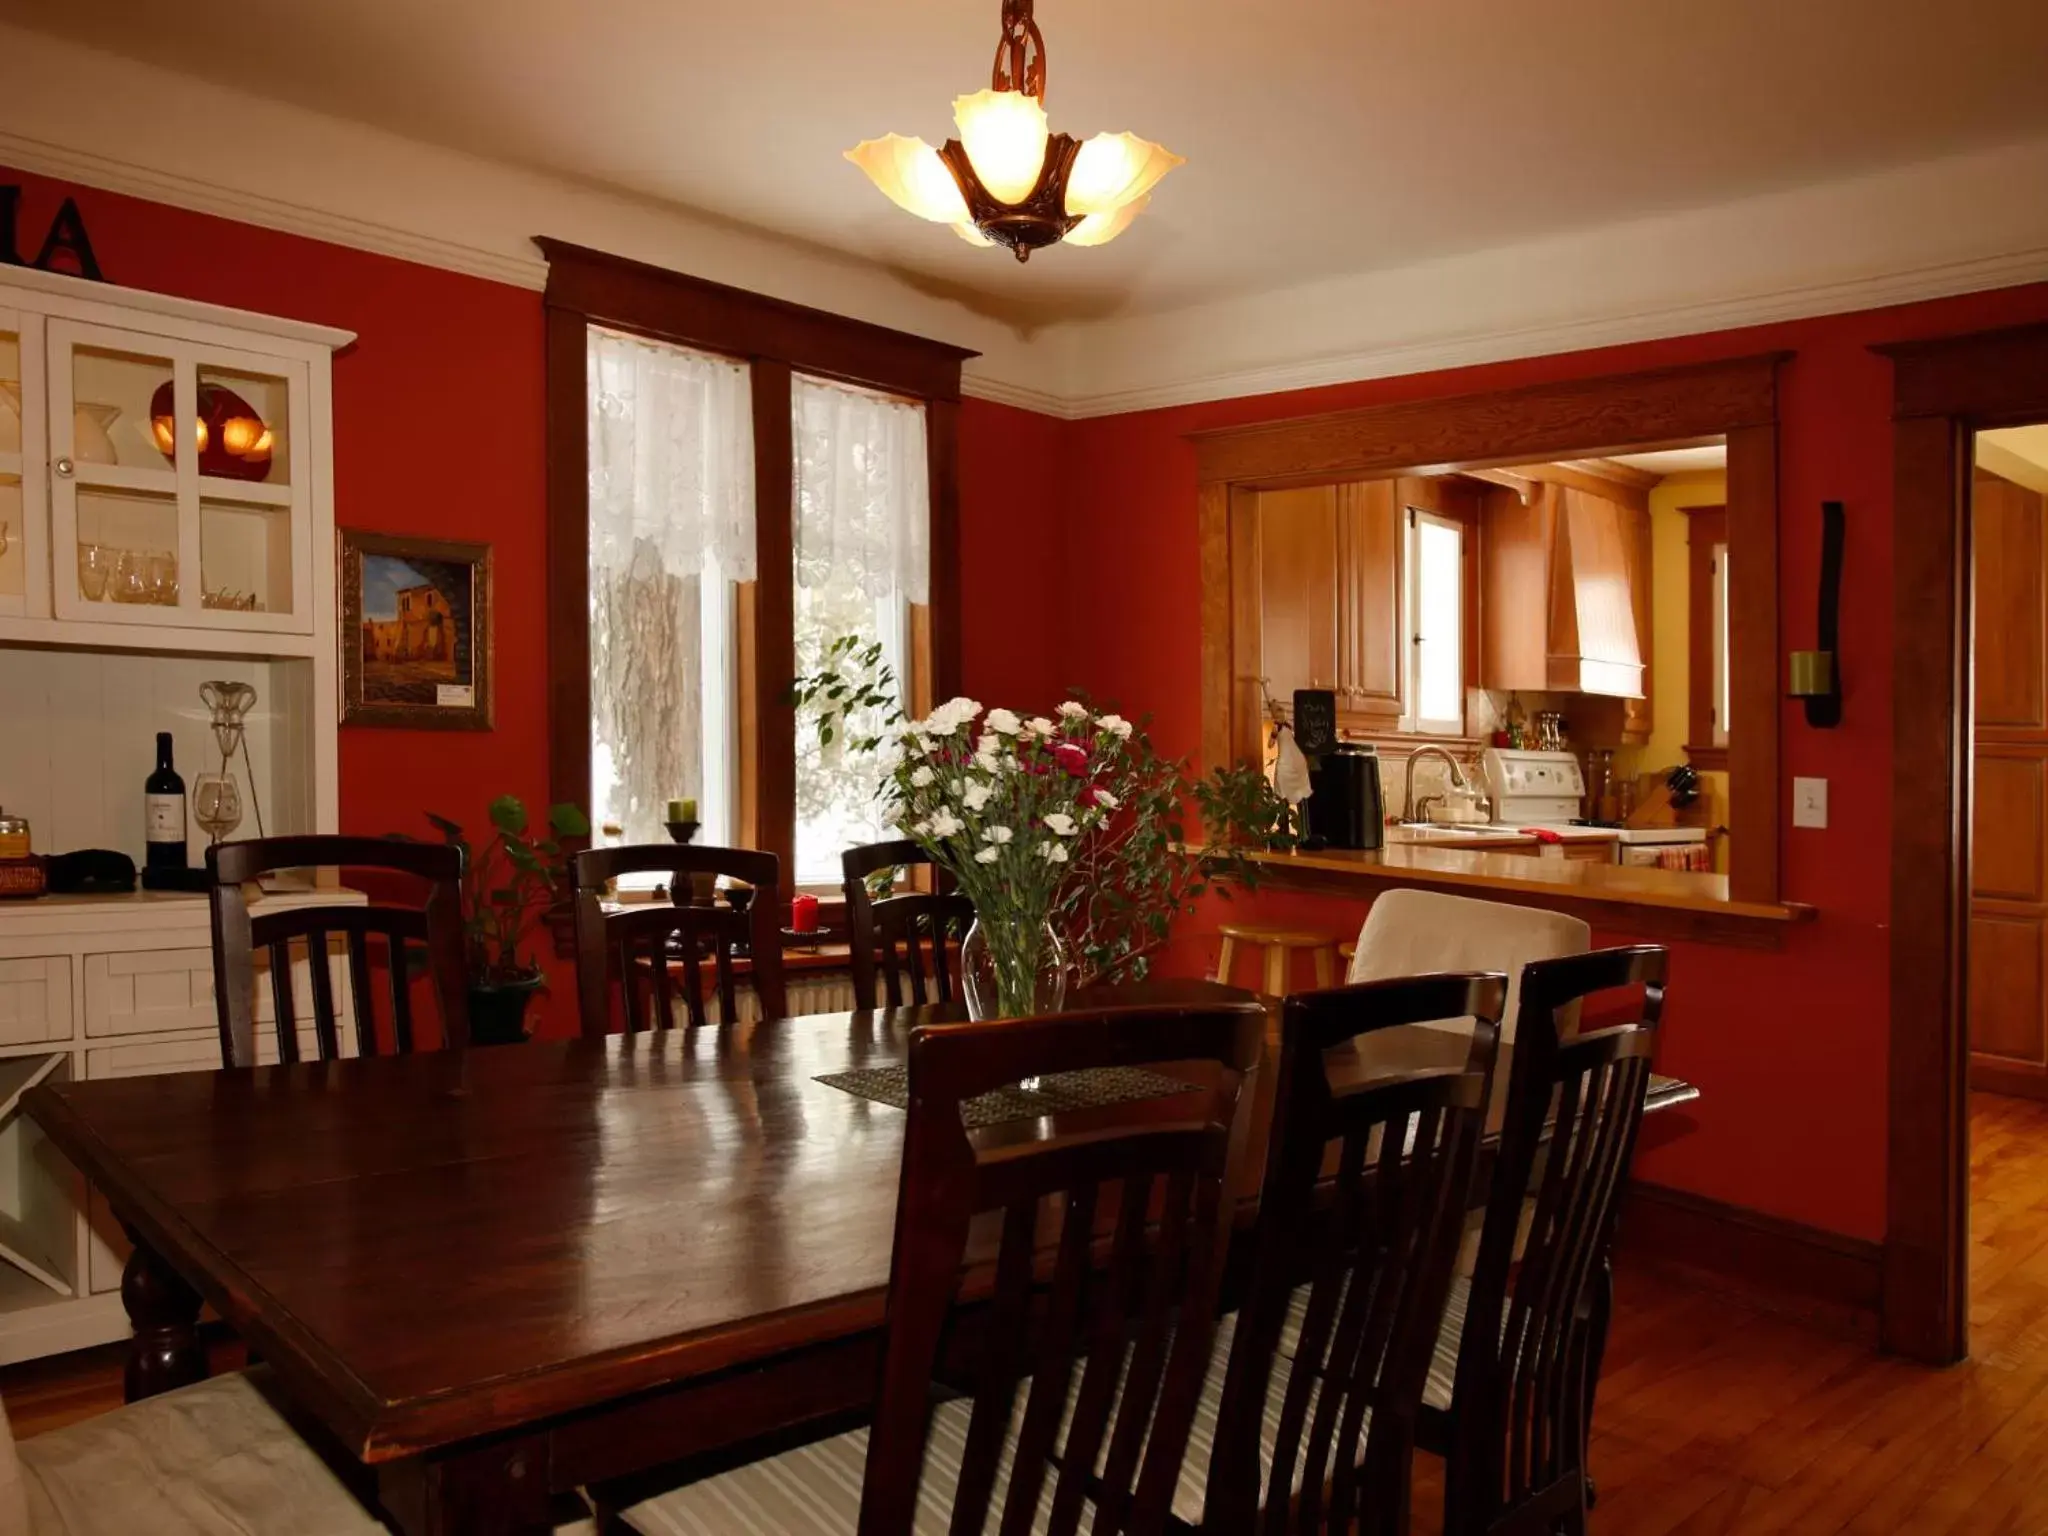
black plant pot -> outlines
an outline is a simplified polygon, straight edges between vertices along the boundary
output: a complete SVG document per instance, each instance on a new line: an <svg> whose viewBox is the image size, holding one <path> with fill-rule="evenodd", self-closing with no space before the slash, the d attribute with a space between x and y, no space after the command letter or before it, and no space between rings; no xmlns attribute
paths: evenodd
<svg viewBox="0 0 2048 1536"><path fill-rule="evenodd" d="M472 986L468 990L470 1044L484 1046L524 1043L529 1037L523 1020L531 999L544 983L544 977L536 976L508 983Z"/></svg>

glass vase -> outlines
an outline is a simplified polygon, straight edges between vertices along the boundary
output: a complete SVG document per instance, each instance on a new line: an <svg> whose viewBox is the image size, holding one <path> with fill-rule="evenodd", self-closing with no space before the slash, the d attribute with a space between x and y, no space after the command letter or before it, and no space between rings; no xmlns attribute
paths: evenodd
<svg viewBox="0 0 2048 1536"><path fill-rule="evenodd" d="M1000 922L988 926L978 916L962 943L960 962L965 998L970 1018L977 1020L1022 1018L1060 1011L1068 982L1065 946L1050 923Z"/></svg>

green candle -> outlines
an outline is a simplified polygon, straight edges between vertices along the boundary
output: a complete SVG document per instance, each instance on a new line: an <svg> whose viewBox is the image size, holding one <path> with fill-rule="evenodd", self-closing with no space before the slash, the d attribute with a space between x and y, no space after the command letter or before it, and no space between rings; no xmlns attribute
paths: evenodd
<svg viewBox="0 0 2048 1536"><path fill-rule="evenodd" d="M675 822L693 822L698 820L697 803L693 798L672 799L667 802L667 820Z"/></svg>

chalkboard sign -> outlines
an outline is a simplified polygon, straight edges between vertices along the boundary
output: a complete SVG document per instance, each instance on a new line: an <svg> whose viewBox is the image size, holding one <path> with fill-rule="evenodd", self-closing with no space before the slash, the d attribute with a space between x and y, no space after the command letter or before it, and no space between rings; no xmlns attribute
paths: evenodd
<svg viewBox="0 0 2048 1536"><path fill-rule="evenodd" d="M1338 744L1336 721L1336 696L1332 690L1300 689L1293 694L1293 720L1297 744L1301 751L1310 756L1318 756L1335 750Z"/></svg>

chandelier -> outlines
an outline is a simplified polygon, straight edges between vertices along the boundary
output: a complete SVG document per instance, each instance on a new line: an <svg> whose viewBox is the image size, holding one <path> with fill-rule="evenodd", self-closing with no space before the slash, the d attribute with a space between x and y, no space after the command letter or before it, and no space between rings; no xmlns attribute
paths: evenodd
<svg viewBox="0 0 2048 1536"><path fill-rule="evenodd" d="M971 245L1005 245L1023 262L1036 249L1059 242L1086 247L1105 244L1124 231L1149 200L1150 190L1184 158L1129 133L1100 133L1082 143L1066 134L1050 134L1044 106L1046 63L1044 42L1032 15L1033 0L1002 0L1002 30L988 89L954 99L958 136L936 150L922 139L893 134L864 142L845 153L891 200L918 217L949 225Z"/></svg>

